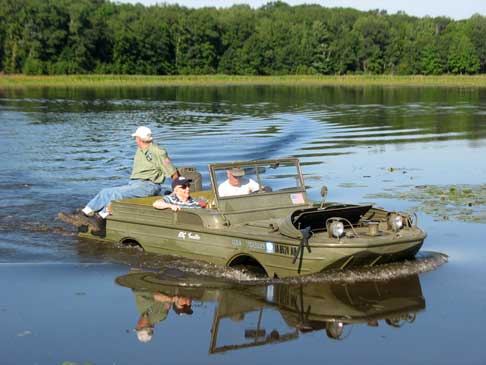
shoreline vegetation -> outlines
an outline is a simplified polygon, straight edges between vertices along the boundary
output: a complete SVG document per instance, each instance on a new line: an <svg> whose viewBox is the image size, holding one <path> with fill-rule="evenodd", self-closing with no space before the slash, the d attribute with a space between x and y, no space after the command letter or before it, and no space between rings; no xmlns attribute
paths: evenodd
<svg viewBox="0 0 486 365"><path fill-rule="evenodd" d="M290 5L280 1L271 1L257 8L242 4L224 8L211 7L193 8L163 3L148 6L106 0L0 0L0 73L31 75L298 75L318 76L353 75L486 75L486 16L476 13L468 19L456 20L446 17L414 17L400 11L390 15L384 10L361 11L353 8L327 7L315 4Z"/></svg>
<svg viewBox="0 0 486 365"><path fill-rule="evenodd" d="M146 75L74 75L50 76L4 75L0 75L0 89L45 88L101 88L124 87L159 87L182 86L236 86L240 85L257 86L335 86L358 87L376 86L385 87L444 87L467 88L486 88L486 75L452 75L430 76L419 75L407 76L383 75L344 75L340 76L306 75L262 76L203 75L150 76Z"/></svg>

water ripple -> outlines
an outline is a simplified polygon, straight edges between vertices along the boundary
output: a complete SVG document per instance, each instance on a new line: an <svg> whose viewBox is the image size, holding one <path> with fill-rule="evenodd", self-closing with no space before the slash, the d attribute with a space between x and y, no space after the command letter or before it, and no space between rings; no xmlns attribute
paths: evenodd
<svg viewBox="0 0 486 365"><path fill-rule="evenodd" d="M474 95L418 90L364 90L341 88L277 88L229 87L225 88L161 88L130 90L69 91L44 90L3 93L0 99L0 164L0 191L1 203L0 232L29 238L15 241L24 246L5 246L4 250L28 251L30 237L42 237L50 231L63 236L53 219L60 210L71 210L82 205L101 188L124 183L129 177L136 147L130 134L142 123L152 128L156 141L166 148L176 166L194 166L203 173L204 184L208 185L207 163L293 156L299 157L310 188L310 195L317 195L322 181L337 185L368 175L367 186L382 189L384 180L405 183L397 175L384 177L384 169L399 164L410 174L409 180L422 173L424 179L431 178L425 172L431 167L422 165L423 149L427 148L429 159L437 150L446 160L454 160L454 156L446 156L445 146L454 146L453 142L467 141L471 153L463 152L467 159L475 158L486 143L486 104ZM466 177L464 159L457 158L454 166L447 167ZM438 165L434 158L429 165ZM413 166L418 172L411 176Z"/></svg>

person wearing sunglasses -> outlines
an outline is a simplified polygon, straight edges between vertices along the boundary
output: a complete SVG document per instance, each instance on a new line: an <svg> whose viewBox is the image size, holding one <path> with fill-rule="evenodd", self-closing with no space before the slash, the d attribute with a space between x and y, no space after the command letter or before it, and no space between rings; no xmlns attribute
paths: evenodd
<svg viewBox="0 0 486 365"><path fill-rule="evenodd" d="M202 208L204 207L201 201L194 200L190 195L190 185L193 180L181 176L177 178L172 180L172 186L173 192L169 195L164 196L164 198L158 200L153 203L153 207L159 209L170 209L174 211L178 211L182 208Z"/></svg>

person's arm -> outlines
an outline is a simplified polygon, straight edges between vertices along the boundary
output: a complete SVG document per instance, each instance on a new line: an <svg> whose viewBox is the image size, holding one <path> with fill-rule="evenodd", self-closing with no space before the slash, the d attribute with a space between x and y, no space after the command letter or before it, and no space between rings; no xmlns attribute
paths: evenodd
<svg viewBox="0 0 486 365"><path fill-rule="evenodd" d="M161 210L170 208L170 209L174 211L178 211L181 209L180 206L167 202L163 199L158 199L160 200L156 200L153 204L153 207L157 209L161 209Z"/></svg>
<svg viewBox="0 0 486 365"><path fill-rule="evenodd" d="M254 180L250 178L249 181L248 185L250 190L250 192L255 192L260 190L260 185Z"/></svg>
<svg viewBox="0 0 486 365"><path fill-rule="evenodd" d="M180 176L180 175L176 167L173 165L171 160L167 152L163 147L157 146L157 158L159 167L163 173L165 177L169 177L169 176L173 179L174 179Z"/></svg>
<svg viewBox="0 0 486 365"><path fill-rule="evenodd" d="M154 300L158 301L159 302L174 302L174 297L168 296L164 294L159 292L155 292L153 295Z"/></svg>

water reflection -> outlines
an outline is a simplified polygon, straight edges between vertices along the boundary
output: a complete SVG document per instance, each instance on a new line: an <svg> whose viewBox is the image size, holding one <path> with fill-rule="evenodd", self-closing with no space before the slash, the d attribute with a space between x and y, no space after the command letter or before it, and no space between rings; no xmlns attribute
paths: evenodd
<svg viewBox="0 0 486 365"><path fill-rule="evenodd" d="M267 286L255 285L243 285L201 276L191 276L174 269L169 269L159 272L149 272L137 270L116 278L117 284L132 289L139 313L136 329L138 339L143 342L151 340L156 330L168 316L171 308L178 314L198 315L199 305L193 307L193 303L214 303L214 313L210 335L209 353L216 353L293 340L304 334L311 332L322 332L330 340L344 340L350 336L354 325L372 328L382 326L400 327L405 324L414 322L417 313L425 309L425 303L418 274L387 281L351 283L319 283L293 284L275 283Z"/></svg>
<svg viewBox="0 0 486 365"><path fill-rule="evenodd" d="M154 292L140 291L134 288L133 293L135 297L137 308L140 314L136 327L137 339L142 342L147 342L151 340L153 335L154 326L166 319L166 318L171 307L177 315L186 314L190 315L194 312L191 308L193 298L180 295L171 295L165 294L159 291Z"/></svg>

